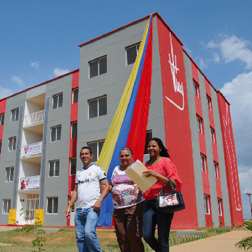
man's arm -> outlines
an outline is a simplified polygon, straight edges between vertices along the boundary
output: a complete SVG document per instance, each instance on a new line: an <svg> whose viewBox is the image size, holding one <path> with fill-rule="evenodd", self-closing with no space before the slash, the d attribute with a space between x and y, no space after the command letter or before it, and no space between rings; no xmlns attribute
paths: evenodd
<svg viewBox="0 0 252 252"><path fill-rule="evenodd" d="M106 197L109 192L110 187L109 186L108 180L107 179L102 181L101 182L101 186L102 190L101 194L99 198L92 207L93 207L95 211L96 211L100 210L103 199Z"/></svg>
<svg viewBox="0 0 252 252"><path fill-rule="evenodd" d="M71 210L72 207L76 201L78 197L77 192L78 187L76 184L73 192L74 193L72 193L70 202L67 208L64 213L64 215L66 218L69 217Z"/></svg>

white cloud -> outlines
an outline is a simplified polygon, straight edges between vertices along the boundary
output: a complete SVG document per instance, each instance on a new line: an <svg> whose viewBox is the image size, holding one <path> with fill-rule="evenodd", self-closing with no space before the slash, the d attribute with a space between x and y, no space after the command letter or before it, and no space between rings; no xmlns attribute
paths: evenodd
<svg viewBox="0 0 252 252"><path fill-rule="evenodd" d="M14 93L11 89L5 88L4 88L0 86L0 99L4 98L13 94Z"/></svg>
<svg viewBox="0 0 252 252"><path fill-rule="evenodd" d="M242 61L247 64L247 68L251 69L252 67L252 52L251 50L247 48L250 44L250 42L245 40L242 40L233 35L233 36L230 37L225 39L220 43L220 47L222 54L222 55L227 63L235 60L238 59Z"/></svg>
<svg viewBox="0 0 252 252"><path fill-rule="evenodd" d="M23 80L18 76L12 76L12 81L16 82L17 83L22 87L25 88L26 86L24 84Z"/></svg>
<svg viewBox="0 0 252 252"><path fill-rule="evenodd" d="M220 55L218 53L214 52L213 55L213 61L217 63L220 62Z"/></svg>
<svg viewBox="0 0 252 252"><path fill-rule="evenodd" d="M39 62L38 61L36 62L32 62L31 65L33 68L38 69L39 67Z"/></svg>
<svg viewBox="0 0 252 252"><path fill-rule="evenodd" d="M69 72L69 71L70 70L66 69L55 68L53 71L53 72L56 77L62 75L63 75Z"/></svg>
<svg viewBox="0 0 252 252"><path fill-rule="evenodd" d="M218 48L219 46L217 43L212 40L211 41L210 40L206 46L208 48Z"/></svg>
<svg viewBox="0 0 252 252"><path fill-rule="evenodd" d="M208 68L207 67L207 66L203 59L200 59L199 64L199 68L202 69Z"/></svg>

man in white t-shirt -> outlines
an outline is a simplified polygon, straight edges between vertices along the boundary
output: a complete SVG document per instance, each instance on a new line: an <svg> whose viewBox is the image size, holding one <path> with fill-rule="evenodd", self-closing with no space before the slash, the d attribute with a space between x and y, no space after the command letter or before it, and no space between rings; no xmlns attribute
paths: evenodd
<svg viewBox="0 0 252 252"><path fill-rule="evenodd" d="M91 163L91 160L93 156L91 149L88 147L82 147L80 154L80 158L83 164L83 168L76 173L75 186L74 190L72 194L70 202L64 214L65 218L69 216L73 205L76 201L75 227L76 235L76 240L78 248L80 252L89 252L94 251L101 252L99 241L96 232L96 228L99 217L100 212L101 204L103 200L107 195L109 191L109 186L107 178L104 170L100 167ZM101 185L104 185L101 193Z"/></svg>

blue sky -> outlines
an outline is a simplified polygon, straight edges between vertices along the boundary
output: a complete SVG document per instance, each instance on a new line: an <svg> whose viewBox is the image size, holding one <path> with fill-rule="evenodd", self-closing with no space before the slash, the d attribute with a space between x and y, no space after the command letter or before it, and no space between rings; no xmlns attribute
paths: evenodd
<svg viewBox="0 0 252 252"><path fill-rule="evenodd" d="M48 80L62 74L79 68L79 49L78 45L103 34L157 11L184 44L184 48L194 60L214 86L223 93L231 105L232 118L237 155L244 213L244 218L250 218L250 213L248 197L243 191L252 191L252 156L250 152L252 148L252 134L250 130L252 123L252 114L250 110L252 106L252 34L251 30L252 22L251 14L252 0L213 0L195 1L179 0L175 1L163 0L130 0L126 1L106 0L95 0L91 1L77 0L45 0L41 1L35 0L13 0L5 1L1 0L0 8L0 98L4 97Z"/></svg>

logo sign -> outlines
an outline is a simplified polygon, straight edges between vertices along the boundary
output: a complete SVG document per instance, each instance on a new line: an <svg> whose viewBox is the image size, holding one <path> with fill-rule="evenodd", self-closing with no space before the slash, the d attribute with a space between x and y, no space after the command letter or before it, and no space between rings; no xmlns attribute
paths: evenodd
<svg viewBox="0 0 252 252"><path fill-rule="evenodd" d="M30 177L26 177L19 179L21 180L21 184L20 188L21 190L30 189L38 189L39 187L40 176L32 176Z"/></svg>
<svg viewBox="0 0 252 252"><path fill-rule="evenodd" d="M22 147L22 157L32 156L33 155L37 155L42 153L42 142L38 142L36 143L30 144Z"/></svg>

